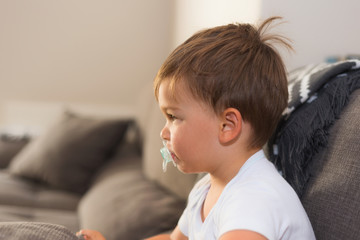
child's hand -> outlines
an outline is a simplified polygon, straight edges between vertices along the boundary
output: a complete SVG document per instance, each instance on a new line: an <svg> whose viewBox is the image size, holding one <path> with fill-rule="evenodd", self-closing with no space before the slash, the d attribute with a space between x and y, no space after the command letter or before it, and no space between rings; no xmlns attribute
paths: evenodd
<svg viewBox="0 0 360 240"><path fill-rule="evenodd" d="M106 240L104 236L99 232L94 230L90 230L84 229L86 230L81 230L75 234L78 236L82 235L85 240Z"/></svg>

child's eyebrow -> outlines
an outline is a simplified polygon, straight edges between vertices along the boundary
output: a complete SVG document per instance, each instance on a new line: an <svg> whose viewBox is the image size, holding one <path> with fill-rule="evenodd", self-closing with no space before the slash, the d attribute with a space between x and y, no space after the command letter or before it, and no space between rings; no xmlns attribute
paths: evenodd
<svg viewBox="0 0 360 240"><path fill-rule="evenodd" d="M169 110L174 111L176 111L180 109L178 107L168 106L160 106L160 109L165 112Z"/></svg>

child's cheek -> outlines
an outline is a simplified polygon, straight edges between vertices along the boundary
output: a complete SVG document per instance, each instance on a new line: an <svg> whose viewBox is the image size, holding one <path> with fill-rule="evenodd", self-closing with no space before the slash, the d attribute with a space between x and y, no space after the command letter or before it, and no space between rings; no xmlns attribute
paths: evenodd
<svg viewBox="0 0 360 240"><path fill-rule="evenodd" d="M173 133L171 140L171 149L179 158L179 154L180 156L182 151L183 145L183 140L184 140L181 134L181 132L177 131Z"/></svg>

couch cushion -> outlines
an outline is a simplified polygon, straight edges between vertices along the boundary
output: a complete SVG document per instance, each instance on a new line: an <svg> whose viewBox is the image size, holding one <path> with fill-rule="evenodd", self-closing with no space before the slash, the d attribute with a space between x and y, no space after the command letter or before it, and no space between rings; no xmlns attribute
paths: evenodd
<svg viewBox="0 0 360 240"><path fill-rule="evenodd" d="M48 184L53 187L78 193L84 193L87 188L94 173L110 156L123 137L130 121L118 120L88 118L83 116L78 116L72 113L65 112L61 118L49 129L46 132L26 146L12 161L9 168L12 174L40 181Z"/></svg>
<svg viewBox="0 0 360 240"><path fill-rule="evenodd" d="M66 191L57 190L42 184L37 183L30 180L14 176L10 174L6 171L2 170L0 173L0 205L6 205L30 207L39 208L48 208L62 210L69 210L76 211L78 203L80 201L81 195L74 193Z"/></svg>
<svg viewBox="0 0 360 240"><path fill-rule="evenodd" d="M359 202L360 196L360 129L360 90L357 90L351 95L349 105L344 109L340 117L330 129L329 142L326 150L321 152L314 158L311 175L302 199L305 208L308 214L314 229L315 234L318 240L346 239L351 240L358 239L360 234L360 206Z"/></svg>
<svg viewBox="0 0 360 240"><path fill-rule="evenodd" d="M197 174L184 174L177 170L177 168L174 168L172 164L169 164L166 172L164 173L162 169L162 158L159 150L163 147L162 142L160 138L160 132L163 127L165 123L165 118L163 117L157 104L154 100L151 110L150 116L148 118L148 126L152 126L147 128L145 133L144 140L144 155L143 168L145 176L149 179L154 181L170 191L176 194L181 198L186 199L195 182L197 178Z"/></svg>
<svg viewBox="0 0 360 240"><path fill-rule="evenodd" d="M174 228L185 206L185 201L179 198L150 181L144 177L141 168L141 158L135 155L110 162L97 176L94 184L82 199L78 208L81 228L95 229L99 231L109 240L125 239L132 240L144 239L146 237L166 231Z"/></svg>

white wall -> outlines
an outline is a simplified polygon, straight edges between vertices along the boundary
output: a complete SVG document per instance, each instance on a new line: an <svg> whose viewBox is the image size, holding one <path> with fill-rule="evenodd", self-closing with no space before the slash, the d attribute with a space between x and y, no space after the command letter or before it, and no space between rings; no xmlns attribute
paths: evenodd
<svg viewBox="0 0 360 240"><path fill-rule="evenodd" d="M317 63L325 60L326 57L334 55L360 54L360 34L359 30L360 16L360 1L356 0L346 0L342 1L336 0L304 0L300 1L290 0L263 0L261 7L261 18L266 18L270 16L277 15L283 16L287 23L280 27L282 32L293 40L293 45L296 52L290 55L285 52L283 52L286 59L286 63L289 70L310 63Z"/></svg>
<svg viewBox="0 0 360 240"><path fill-rule="evenodd" d="M261 0L184 0L176 0L175 10L174 37L174 47L180 44L196 32L205 28L237 22L254 22L259 18L261 9Z"/></svg>
<svg viewBox="0 0 360 240"><path fill-rule="evenodd" d="M226 0L222 1L218 0L176 0L175 36L174 45L177 45L185 40L195 32L203 28L234 22L244 22L257 23L271 16L282 16L287 23L281 25L276 28L278 32L287 36L293 41L294 53L289 53L287 50L279 49L289 70L310 63L315 63L324 61L326 57L333 56L343 56L349 54L360 54L360 34L358 30L360 21L360 1L356 0L304 0L300 1L290 0Z"/></svg>

